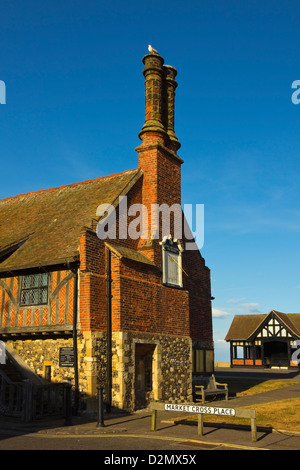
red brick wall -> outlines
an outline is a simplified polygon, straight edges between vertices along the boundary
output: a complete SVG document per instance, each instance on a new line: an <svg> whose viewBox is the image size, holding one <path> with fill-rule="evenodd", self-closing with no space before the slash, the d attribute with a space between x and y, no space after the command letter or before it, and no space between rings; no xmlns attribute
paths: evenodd
<svg viewBox="0 0 300 470"><path fill-rule="evenodd" d="M137 148L139 155L139 167L143 173L143 180L142 193L140 202L147 207L148 213L148 231L150 234L151 226L151 204L157 204L159 205L166 204L170 207L174 204L181 205L181 162L176 155L164 147L164 140L156 134L152 134L152 140L150 136L145 134L143 137L144 141L142 145ZM145 253L155 264L160 266L161 262L160 247L157 240L154 240L152 249L148 248ZM160 240L170 233L162 233L162 225L160 225ZM171 227L171 234L173 235L174 226L172 222Z"/></svg>
<svg viewBox="0 0 300 470"><path fill-rule="evenodd" d="M112 319L114 331L154 332L182 336L190 336L194 340L211 344L212 337L210 273L199 251L183 251L183 267L189 276L183 275L184 289L179 289L163 286L161 276L161 248L158 240L154 240L152 247L144 248L140 240L128 240L111 240L113 242L139 251L150 259L155 260L156 267L123 259L119 260L112 254ZM80 322L82 330L93 330L106 331L106 294L105 271L105 244L90 230L82 232L80 248ZM150 205L154 203L171 205L180 202L180 164L160 147L142 152L140 160L143 176L128 194L128 208L131 204L143 202L150 209Z"/></svg>
<svg viewBox="0 0 300 470"><path fill-rule="evenodd" d="M90 230L84 230L81 235L80 240L80 260L79 283L79 317L80 327L82 331L91 330L95 330L106 331L106 297L105 274L105 250L103 241L98 238L97 235Z"/></svg>
<svg viewBox="0 0 300 470"><path fill-rule="evenodd" d="M189 301L188 292L182 289L170 288L162 285L160 271L146 265L127 260L118 260L113 254L112 259L112 266L113 288L112 287L113 330L132 331L147 333L168 334L178 336L189 336Z"/></svg>
<svg viewBox="0 0 300 470"><path fill-rule="evenodd" d="M208 342L212 341L211 303L210 298L210 272L199 252L191 251L184 251L183 256L183 266L188 276L183 275L184 279L184 289L178 289L162 285L160 268L124 259L118 259L113 253L111 259L112 291L112 323L113 331L130 331L187 336L191 337L195 340ZM105 249L103 241L99 240L94 233L88 231L81 236L81 247L82 259L80 267L80 324L82 330L93 330L106 331L106 293L105 270ZM122 240L118 243L128 246L132 243L132 248L136 248L136 241Z"/></svg>
<svg viewBox="0 0 300 470"><path fill-rule="evenodd" d="M205 265L205 261L198 250L183 251L183 267L188 275L187 277L183 272L183 287L189 291L190 307L190 334L192 339L210 342L212 341L212 324L211 299L210 270Z"/></svg>

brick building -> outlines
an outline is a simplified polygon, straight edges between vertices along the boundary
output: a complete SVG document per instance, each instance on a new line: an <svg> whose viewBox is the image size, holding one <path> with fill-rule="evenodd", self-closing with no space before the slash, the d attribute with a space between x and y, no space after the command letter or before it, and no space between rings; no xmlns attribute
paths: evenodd
<svg viewBox="0 0 300 470"><path fill-rule="evenodd" d="M160 223L158 237L144 233L137 237L124 236L136 219L121 209L125 200L128 208L136 204L143 204L150 219L152 204L172 206L181 204L181 168L183 161L177 154L180 144L174 131L174 106L177 72L173 67L165 65L162 56L148 53L143 59L145 83L145 122L139 134L142 143L137 147L138 165L136 169L96 179L4 199L0 204L0 339L14 351L14 359L28 366L40 377L56 382L69 381L87 402L87 406L92 406L99 385L104 386L107 402L124 409L133 409L146 404L151 398L178 402L192 399L192 374L210 374L213 370L213 354L210 273L199 250L185 250L186 239L176 240L175 217L166 233ZM112 219L116 236L99 237L99 228L104 227L103 220L108 228ZM100 210L104 203L115 209L115 219L106 218L107 214Z"/></svg>

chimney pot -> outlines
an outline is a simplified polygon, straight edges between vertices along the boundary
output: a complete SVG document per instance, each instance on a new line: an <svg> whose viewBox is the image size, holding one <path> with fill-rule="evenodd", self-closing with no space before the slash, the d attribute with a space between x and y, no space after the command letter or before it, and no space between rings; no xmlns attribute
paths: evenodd
<svg viewBox="0 0 300 470"><path fill-rule="evenodd" d="M163 118L164 124L170 139L176 150L180 149L180 144L177 137L175 133L175 90L178 84L175 79L177 74L177 70L173 66L167 65L163 65L164 77L164 88L163 93L164 97Z"/></svg>
<svg viewBox="0 0 300 470"><path fill-rule="evenodd" d="M144 56L142 60L145 66L143 72L145 79L145 122L139 135L142 141L142 135L146 132L152 132L166 134L166 130L162 121L162 99L163 77L163 71L162 67L164 63L164 59L158 54L149 54Z"/></svg>

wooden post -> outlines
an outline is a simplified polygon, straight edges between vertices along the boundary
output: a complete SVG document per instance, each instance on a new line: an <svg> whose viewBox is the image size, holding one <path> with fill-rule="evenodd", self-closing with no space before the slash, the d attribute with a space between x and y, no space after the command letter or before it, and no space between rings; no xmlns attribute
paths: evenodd
<svg viewBox="0 0 300 470"><path fill-rule="evenodd" d="M9 402L8 404L9 412L13 412L14 397L15 393L15 386L12 382L10 385L9 383Z"/></svg>
<svg viewBox="0 0 300 470"><path fill-rule="evenodd" d="M157 410L152 410L152 418L151 431L156 431L157 415Z"/></svg>
<svg viewBox="0 0 300 470"><path fill-rule="evenodd" d="M256 421L256 417L251 417L251 428L252 442L256 442L257 440L257 432Z"/></svg>
<svg viewBox="0 0 300 470"><path fill-rule="evenodd" d="M67 426L71 426L72 424L72 410L71 385L69 384L65 384L65 420L64 425Z"/></svg>
<svg viewBox="0 0 300 470"><path fill-rule="evenodd" d="M25 380L23 383L23 390L22 419L23 421L28 422L32 421L33 417L33 413L32 412L34 407L33 406L33 385L29 380Z"/></svg>
<svg viewBox="0 0 300 470"><path fill-rule="evenodd" d="M97 387L98 391L98 400L97 419L97 427L104 427L104 413L103 394L103 387Z"/></svg>
<svg viewBox="0 0 300 470"><path fill-rule="evenodd" d="M198 434L199 436L203 436L203 415L204 414L200 413L198 415Z"/></svg>

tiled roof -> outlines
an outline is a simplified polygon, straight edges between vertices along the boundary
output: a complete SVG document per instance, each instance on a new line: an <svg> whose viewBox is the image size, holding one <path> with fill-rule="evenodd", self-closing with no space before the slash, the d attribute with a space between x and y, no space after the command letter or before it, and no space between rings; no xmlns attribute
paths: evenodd
<svg viewBox="0 0 300 470"><path fill-rule="evenodd" d="M117 257L121 259L124 258L132 260L138 262L154 266L155 265L152 261L142 254L135 250L125 247L111 243L106 242L105 244Z"/></svg>
<svg viewBox="0 0 300 470"><path fill-rule="evenodd" d="M70 261L78 257L79 239L82 227L92 227L92 220L96 218L96 209L102 203L115 204L120 195L125 195L142 175L138 169L96 179L12 197L0 201L0 272L52 264L65 261Z"/></svg>
<svg viewBox="0 0 300 470"><path fill-rule="evenodd" d="M296 313L289 313L287 314L273 310L267 314L236 315L235 315L228 332L225 338L226 341L239 340L243 341L249 339L255 332L261 324L267 317L273 311L278 317L295 335L300 337L300 314Z"/></svg>
<svg viewBox="0 0 300 470"><path fill-rule="evenodd" d="M285 314L281 312L275 311L274 311L276 314L288 328L292 331L298 336L300 337L300 314L294 313L289 313Z"/></svg>
<svg viewBox="0 0 300 470"><path fill-rule="evenodd" d="M258 327L261 323L265 319L267 315L263 314L253 314L249 315L235 315L232 322L229 330L226 336L225 340L244 340L248 339L251 335Z"/></svg>

